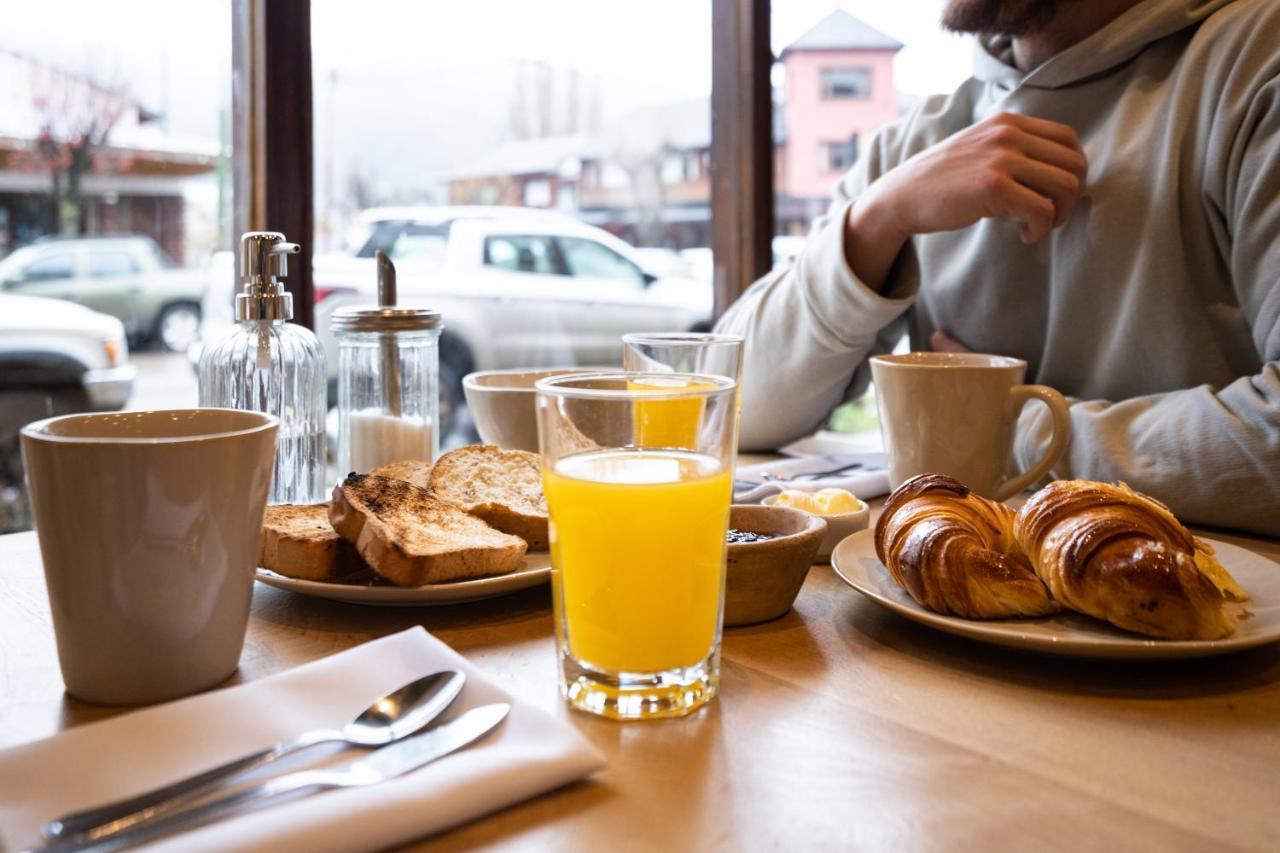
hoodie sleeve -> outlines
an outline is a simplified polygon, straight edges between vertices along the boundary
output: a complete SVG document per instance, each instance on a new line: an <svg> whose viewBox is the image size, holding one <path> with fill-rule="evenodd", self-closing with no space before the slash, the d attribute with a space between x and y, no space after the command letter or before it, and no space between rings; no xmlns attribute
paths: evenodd
<svg viewBox="0 0 1280 853"><path fill-rule="evenodd" d="M1078 402L1071 407L1073 437L1068 453L1054 471L1055 476L1127 482L1131 487L1160 496L1184 522L1240 529L1272 536L1280 535L1280 170L1273 165L1280 160L1280 80L1272 80L1257 91L1244 114L1236 140L1224 159L1223 180L1209 190L1229 232L1227 256L1236 295L1263 365L1260 371L1219 388L1204 386L1110 403L1099 401ZM1028 406L1020 420L1016 454L1022 467L1034 463L1048 443L1052 425L1042 407Z"/></svg>
<svg viewBox="0 0 1280 853"><path fill-rule="evenodd" d="M804 250L789 267L771 272L751 286L721 318L715 330L745 337L740 447L745 450L769 450L815 430L850 392L857 373L861 388L865 388L865 370L858 371L869 353L886 339L899 337L889 330L913 302L919 278L909 273L893 275L894 290L885 296L871 289L851 271L842 248L848 211L859 194L887 168L885 152L889 133L878 134L866 155L837 183L828 213L814 222Z"/></svg>

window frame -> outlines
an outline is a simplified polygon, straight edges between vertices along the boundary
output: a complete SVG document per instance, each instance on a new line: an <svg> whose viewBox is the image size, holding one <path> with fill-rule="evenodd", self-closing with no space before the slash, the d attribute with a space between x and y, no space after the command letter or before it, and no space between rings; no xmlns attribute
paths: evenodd
<svg viewBox="0 0 1280 853"><path fill-rule="evenodd" d="M284 284L294 298L295 322L314 327L314 294L312 271L314 224L314 176L310 0L232 0L232 109L234 226L237 234L250 230L278 230L303 247ZM770 22L771 0L712 0L712 104L711 187L714 313L717 317L755 280L770 270L774 215Z"/></svg>
<svg viewBox="0 0 1280 853"><path fill-rule="evenodd" d="M867 65L845 65L841 66L825 66L819 69L820 99L824 101L860 101L872 99L874 91L874 69ZM844 95L834 93L834 87L828 79L828 75L842 72L852 72L865 77L866 87L863 92Z"/></svg>

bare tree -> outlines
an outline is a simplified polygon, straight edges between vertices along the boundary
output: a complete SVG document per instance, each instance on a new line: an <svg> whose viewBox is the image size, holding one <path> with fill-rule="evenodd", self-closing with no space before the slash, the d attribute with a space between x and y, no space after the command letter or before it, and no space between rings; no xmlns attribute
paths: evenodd
<svg viewBox="0 0 1280 853"><path fill-rule="evenodd" d="M544 138L549 136L574 133L584 128L592 131L592 122L598 123L598 118L591 111L599 112L599 85L593 85L591 102L584 107L581 96L582 74L578 69L557 68L546 62L521 62L516 66L508 107L508 136L517 140Z"/></svg>
<svg viewBox="0 0 1280 853"><path fill-rule="evenodd" d="M33 72L32 103L39 120L35 151L39 167L50 173L53 214L50 231L74 236L84 233L82 180L86 174L96 171L129 171L133 158L121 153L112 153L107 147L108 138L114 126L129 110L138 108L127 96L123 86L104 86L85 77L49 67L40 67Z"/></svg>

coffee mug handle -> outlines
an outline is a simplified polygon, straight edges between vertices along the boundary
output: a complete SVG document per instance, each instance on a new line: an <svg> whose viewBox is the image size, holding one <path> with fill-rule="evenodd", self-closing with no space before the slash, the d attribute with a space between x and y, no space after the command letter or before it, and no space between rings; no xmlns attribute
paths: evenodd
<svg viewBox="0 0 1280 853"><path fill-rule="evenodd" d="M1010 419L1016 422L1023 407L1028 400L1040 400L1048 406L1053 420L1053 433L1050 445L1040 460L1027 471L1000 484L995 491L995 500L1002 501L1022 491L1041 478L1063 456L1070 438L1070 416L1067 402L1055 389L1040 385L1018 385L1010 389L1009 402Z"/></svg>

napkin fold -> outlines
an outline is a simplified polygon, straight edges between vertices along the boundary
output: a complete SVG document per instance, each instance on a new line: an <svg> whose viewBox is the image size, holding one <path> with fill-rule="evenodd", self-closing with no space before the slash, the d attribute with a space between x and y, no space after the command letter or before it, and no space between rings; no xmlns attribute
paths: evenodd
<svg viewBox="0 0 1280 853"><path fill-rule="evenodd" d="M827 488L842 488L865 501L891 492L884 454L876 452L863 453L810 455L739 467L735 470L734 503L757 503L768 497L789 489L814 492Z"/></svg>
<svg viewBox="0 0 1280 853"><path fill-rule="evenodd" d="M467 674L466 686L441 720L490 702L510 702L513 708L504 722L484 739L405 776L377 785L322 793L252 812L154 842L147 850L326 851L375 850L400 845L495 811L582 778L603 766L604 760L573 727L506 693L451 649L418 626L267 678L74 728L50 738L0 752L0 849L19 849L39 843L42 823L66 812L133 795L315 728L341 728L378 697L430 672L455 668ZM306 756L285 766L284 773L307 766ZM343 755L352 759L368 753L354 750Z"/></svg>

